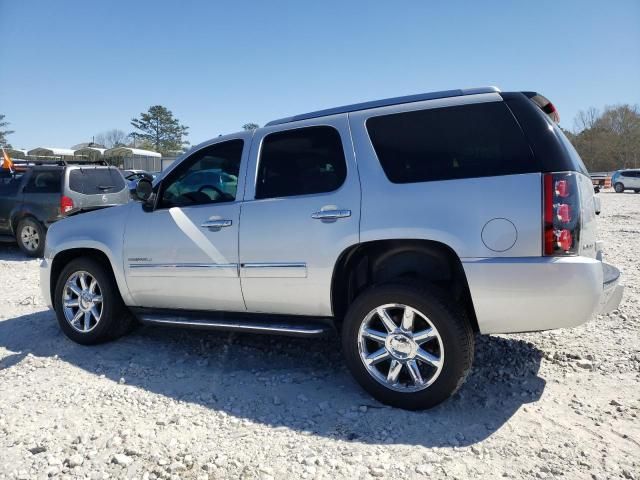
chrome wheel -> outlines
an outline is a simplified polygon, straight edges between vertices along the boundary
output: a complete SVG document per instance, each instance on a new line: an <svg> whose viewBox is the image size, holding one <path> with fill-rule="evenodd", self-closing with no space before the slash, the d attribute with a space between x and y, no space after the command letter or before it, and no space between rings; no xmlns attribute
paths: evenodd
<svg viewBox="0 0 640 480"><path fill-rule="evenodd" d="M361 359L370 376L389 389L402 392L414 392L422 390L433 384L442 371L444 356L443 342L436 328L426 316L414 308L403 304L385 304L372 310L365 316L358 333L358 348Z"/></svg>
<svg viewBox="0 0 640 480"><path fill-rule="evenodd" d="M33 226L29 225L25 225L20 232L21 241L23 245L27 250L31 251L35 251L38 249L40 242L40 237L38 231Z"/></svg>
<svg viewBox="0 0 640 480"><path fill-rule="evenodd" d="M62 303L64 315L67 322L78 332L86 333L92 331L98 324L102 315L103 305L102 292L100 286L97 281L92 275L85 271L79 271L71 274L65 284L62 293Z"/></svg>

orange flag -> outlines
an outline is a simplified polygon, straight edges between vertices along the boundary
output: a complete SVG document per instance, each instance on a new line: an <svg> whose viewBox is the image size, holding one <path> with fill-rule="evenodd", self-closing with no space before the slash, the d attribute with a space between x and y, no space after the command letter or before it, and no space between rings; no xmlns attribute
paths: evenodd
<svg viewBox="0 0 640 480"><path fill-rule="evenodd" d="M4 149L5 148L2 148L3 156L2 169L8 170L12 170L13 168L13 163L11 159Z"/></svg>

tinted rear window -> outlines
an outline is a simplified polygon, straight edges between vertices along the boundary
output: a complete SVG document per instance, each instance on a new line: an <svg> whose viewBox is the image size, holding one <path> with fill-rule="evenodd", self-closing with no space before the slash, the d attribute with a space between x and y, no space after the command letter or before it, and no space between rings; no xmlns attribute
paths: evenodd
<svg viewBox="0 0 640 480"><path fill-rule="evenodd" d="M378 158L389 180L394 183L406 183L514 174L533 172L537 170L530 148L512 114L503 102L491 102L434 109L430 109L373 117L367 120L366 126Z"/></svg>
<svg viewBox="0 0 640 480"><path fill-rule="evenodd" d="M80 169L74 169L70 171L69 180L69 188L73 191L84 194L100 194L115 193L121 191L125 186L124 180L120 172L112 168L84 168Z"/></svg>
<svg viewBox="0 0 640 480"><path fill-rule="evenodd" d="M335 128L327 126L314 126L269 134L264 139L262 144L255 198L259 199L266 198L283 197L331 192L338 189L345 182L347 171L346 162L340 134Z"/></svg>
<svg viewBox="0 0 640 480"><path fill-rule="evenodd" d="M61 193L62 174L62 170L33 170L32 174L23 190L24 193Z"/></svg>

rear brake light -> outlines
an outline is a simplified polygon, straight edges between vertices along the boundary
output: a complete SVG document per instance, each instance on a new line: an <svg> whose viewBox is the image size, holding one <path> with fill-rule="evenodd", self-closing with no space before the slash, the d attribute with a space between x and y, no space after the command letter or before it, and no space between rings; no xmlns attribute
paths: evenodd
<svg viewBox="0 0 640 480"><path fill-rule="evenodd" d="M558 124L560 120L559 113L554 104L547 99L547 98L540 94L535 92L523 92L526 96L538 106L554 123Z"/></svg>
<svg viewBox="0 0 640 480"><path fill-rule="evenodd" d="M552 173L543 175L543 196L544 230L543 238L544 248L544 255L552 256L577 254L580 234L580 198L576 175L572 173Z"/></svg>
<svg viewBox="0 0 640 480"><path fill-rule="evenodd" d="M64 214L70 211L74 208L73 200L67 196L63 195L60 200L60 209L62 214Z"/></svg>
<svg viewBox="0 0 640 480"><path fill-rule="evenodd" d="M555 182L555 194L560 197L562 198L566 198L569 194L569 188L567 180L559 180Z"/></svg>
<svg viewBox="0 0 640 480"><path fill-rule="evenodd" d="M569 223L571 219L571 209L569 205L567 204L561 204L556 207L557 216L559 221L564 224Z"/></svg>

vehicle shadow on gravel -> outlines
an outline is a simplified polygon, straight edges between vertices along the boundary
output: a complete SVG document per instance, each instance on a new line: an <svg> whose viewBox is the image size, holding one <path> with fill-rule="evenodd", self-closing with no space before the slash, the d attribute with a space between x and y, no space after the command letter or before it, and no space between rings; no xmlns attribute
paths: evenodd
<svg viewBox="0 0 640 480"><path fill-rule="evenodd" d="M74 344L60 332L52 311L45 311L0 321L0 345L13 353L0 360L0 371L14 367L29 354L46 358L54 357L96 375L104 375L115 382L121 381L152 393L195 404L239 418L337 439L377 444L392 443L420 445L434 447L471 445L484 439L503 426L520 407L539 398L545 386L545 381L537 376L543 353L530 343L497 336L478 336L474 369L461 390L450 400L429 411L411 412L386 407L376 402L359 388L343 365L336 337L320 340L312 340L140 327L130 335L115 342L91 347ZM171 417L171 412L166 412L167 418L149 418L154 423Z"/></svg>
<svg viewBox="0 0 640 480"><path fill-rule="evenodd" d="M36 260L40 261L42 258L34 258L30 257L23 253L15 243L4 242L0 242L0 260L7 262L22 262L30 260Z"/></svg>

